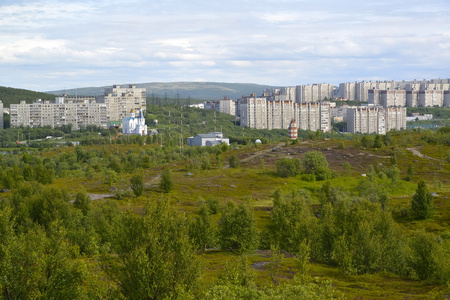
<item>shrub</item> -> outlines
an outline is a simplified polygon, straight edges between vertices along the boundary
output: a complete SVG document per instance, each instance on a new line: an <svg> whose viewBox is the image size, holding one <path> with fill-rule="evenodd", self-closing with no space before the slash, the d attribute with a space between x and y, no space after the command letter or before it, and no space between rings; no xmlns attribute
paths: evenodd
<svg viewBox="0 0 450 300"><path fill-rule="evenodd" d="M160 188L162 192L167 193L168 193L173 190L174 186L173 176L171 171L167 168L166 168L162 171L161 175Z"/></svg>

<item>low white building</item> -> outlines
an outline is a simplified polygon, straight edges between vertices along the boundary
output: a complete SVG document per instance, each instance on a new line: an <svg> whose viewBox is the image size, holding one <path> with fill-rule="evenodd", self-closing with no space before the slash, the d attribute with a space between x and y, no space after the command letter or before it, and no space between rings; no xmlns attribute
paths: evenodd
<svg viewBox="0 0 450 300"><path fill-rule="evenodd" d="M137 118L135 112L136 111L132 110L131 109L130 116L130 117L123 119L122 124L123 135L124 134L130 134L139 135L144 136L142 135L147 135L147 125L145 125L145 120L142 108L139 111Z"/></svg>
<svg viewBox="0 0 450 300"><path fill-rule="evenodd" d="M229 140L228 138L224 138L222 133L220 132L214 132L210 133L204 134L199 134L194 137L188 137L187 140L187 145L190 146L214 146L223 143L227 143L225 144L229 145Z"/></svg>

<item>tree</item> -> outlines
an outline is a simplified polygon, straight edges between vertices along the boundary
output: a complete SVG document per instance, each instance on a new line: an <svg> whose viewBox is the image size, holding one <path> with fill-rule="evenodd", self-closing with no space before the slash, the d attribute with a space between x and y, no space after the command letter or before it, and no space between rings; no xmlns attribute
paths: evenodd
<svg viewBox="0 0 450 300"><path fill-rule="evenodd" d="M415 194L413 195L412 200L411 207L412 211L417 217L425 219L430 217L433 215L434 211L433 198L432 194L428 191L426 183L422 180L418 183L418 187Z"/></svg>
<svg viewBox="0 0 450 300"><path fill-rule="evenodd" d="M319 170L322 168L324 169L328 169L328 163L325 156L322 152L318 151L309 151L304 155L302 159L302 163L306 173L313 174L314 174Z"/></svg>
<svg viewBox="0 0 450 300"><path fill-rule="evenodd" d="M273 197L272 223L271 227L275 244L279 245L280 249L296 254L302 241L307 240L307 239L312 240L317 228L317 221L311 209L310 204L311 199L308 192L304 190L293 191L287 194L283 194L280 190L276 190Z"/></svg>
<svg viewBox="0 0 450 300"><path fill-rule="evenodd" d="M144 189L144 185L143 176L141 173L137 173L139 174L135 174L130 180L131 186L131 188L136 196L138 197L143 194Z"/></svg>
<svg viewBox="0 0 450 300"><path fill-rule="evenodd" d="M300 172L300 169L301 161L298 159L280 158L276 163L277 173L280 177L284 177L295 176Z"/></svg>
<svg viewBox="0 0 450 300"><path fill-rule="evenodd" d="M196 245L197 249L202 250L206 250L207 246L211 247L215 246L216 238L216 231L212 224L212 220L209 209L206 204L203 204L200 209L199 214L200 215L196 217L195 221L190 224L190 235Z"/></svg>
<svg viewBox="0 0 450 300"><path fill-rule="evenodd" d="M174 182L172 173L169 168L165 168L162 172L161 174L160 187L161 191L165 193L168 193L173 190L174 186Z"/></svg>
<svg viewBox="0 0 450 300"><path fill-rule="evenodd" d="M229 164L231 168L238 168L240 163L239 160L235 154L234 154L230 157L229 162Z"/></svg>
<svg viewBox="0 0 450 300"><path fill-rule="evenodd" d="M89 195L87 194L85 189L83 188L77 192L77 193L75 197L74 204L74 206L82 211L83 215L87 215L90 209L90 205L91 199Z"/></svg>
<svg viewBox="0 0 450 300"><path fill-rule="evenodd" d="M242 253L255 249L258 241L258 234L256 229L256 225L253 213L249 205L247 204L242 204L238 205L232 201L229 201L226 206L219 224L220 245L222 249Z"/></svg>
<svg viewBox="0 0 450 300"><path fill-rule="evenodd" d="M169 202L162 198L144 209L144 216L140 216L133 213L124 214L116 234L116 243L118 258L113 255L104 257L103 266L110 279L115 281L124 298L129 299L183 299L182 295L195 288L200 274L199 263L195 256L188 232L188 220L169 207Z"/></svg>
<svg viewBox="0 0 450 300"><path fill-rule="evenodd" d="M383 144L382 138L381 135L377 134L374 141L373 147L376 148L382 148Z"/></svg>

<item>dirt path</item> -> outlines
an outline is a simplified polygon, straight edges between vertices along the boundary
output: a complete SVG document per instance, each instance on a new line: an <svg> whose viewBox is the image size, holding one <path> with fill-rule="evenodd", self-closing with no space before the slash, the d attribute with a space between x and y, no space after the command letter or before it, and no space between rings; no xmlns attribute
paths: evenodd
<svg viewBox="0 0 450 300"><path fill-rule="evenodd" d="M444 160L438 159L431 157L428 156L423 154L420 152L415 148L407 148L405 149L410 151L415 155L419 157L425 158L428 159L437 161L442 162L444 162Z"/></svg>
<svg viewBox="0 0 450 300"><path fill-rule="evenodd" d="M260 156L261 156L266 153L269 152L273 151L273 149L282 147L285 143L279 143L273 147L266 149L261 150L254 153L247 157L240 159L240 162L247 162ZM225 168L229 168L229 164L228 164L223 167Z"/></svg>
<svg viewBox="0 0 450 300"><path fill-rule="evenodd" d="M153 182L158 181L159 181L159 180L161 176L162 175L158 175L151 180L145 183L146 188L149 188L157 186L158 185Z"/></svg>
<svg viewBox="0 0 450 300"><path fill-rule="evenodd" d="M100 194L88 193L88 196L90 196L91 200L101 200L105 198L108 198L116 196L115 194Z"/></svg>

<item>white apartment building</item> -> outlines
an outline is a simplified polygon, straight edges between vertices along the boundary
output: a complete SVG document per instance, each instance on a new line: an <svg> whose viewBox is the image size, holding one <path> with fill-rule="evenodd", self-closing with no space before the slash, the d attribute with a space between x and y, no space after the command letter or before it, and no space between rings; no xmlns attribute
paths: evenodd
<svg viewBox="0 0 450 300"><path fill-rule="evenodd" d="M258 129L268 129L267 120L268 110L267 103L267 99L264 97L258 97L253 93L249 97L243 96L245 97L239 99L239 110L240 116L241 126L245 126Z"/></svg>
<svg viewBox="0 0 450 300"><path fill-rule="evenodd" d="M406 106L406 91L397 89L393 90L386 90L372 89L368 91L368 104L378 105L386 107L395 106Z"/></svg>
<svg viewBox="0 0 450 300"><path fill-rule="evenodd" d="M109 120L114 121L120 121L127 117L131 110L139 110L142 106L145 110L146 104L146 88L138 88L134 85L130 85L124 88L118 85L113 85L113 87L105 89L104 97L99 101L103 101L108 106L109 110Z"/></svg>
<svg viewBox="0 0 450 300"><path fill-rule="evenodd" d="M433 106L444 106L445 91L450 91L450 79L435 79L427 80L423 80L403 81L399 82L393 81L366 81L350 83L341 83L339 86L339 96L349 100L366 101L370 104L391 106L400 105L405 101L405 106L411 107L424 106L422 107ZM400 92L391 92L395 90L398 91L405 91L405 100ZM385 91L383 95L377 95L377 89L381 94L381 91ZM380 102L380 99L384 99L384 103Z"/></svg>
<svg viewBox="0 0 450 300"><path fill-rule="evenodd" d="M332 99L334 91L334 85L330 84L322 83L324 84L301 85L296 86L296 103L308 103L321 101L325 99Z"/></svg>
<svg viewBox="0 0 450 300"><path fill-rule="evenodd" d="M420 90L418 94L418 106L421 107L428 107L439 106L439 107L443 106L444 102L444 91L440 90Z"/></svg>
<svg viewBox="0 0 450 300"><path fill-rule="evenodd" d="M236 113L236 102L231 99L224 97L224 99L219 100L219 112L231 115L233 115L233 117Z"/></svg>
<svg viewBox="0 0 450 300"><path fill-rule="evenodd" d="M10 109L11 123L11 127L24 126L36 127L45 126L57 127L71 124L73 129L78 130L80 126L93 125L99 126L103 128L108 128L111 121L120 121L126 117L129 111L134 110L139 110L142 106L145 110L146 104L145 89L136 89L133 85L123 89L119 86L115 86L111 89L106 89L104 96L97 97L91 96L75 97L71 96L57 97L54 102L38 100L28 105L24 100L17 104L11 104Z"/></svg>
<svg viewBox="0 0 450 300"><path fill-rule="evenodd" d="M369 133L384 134L393 129L399 130L406 127L406 107L393 107L371 106L354 106L347 109L347 131L351 133Z"/></svg>
<svg viewBox="0 0 450 300"><path fill-rule="evenodd" d="M239 107L239 116L241 120L241 126L245 126L258 129L288 129L292 119L297 123L299 129L316 131L320 130L324 132L329 131L331 127L330 110L330 102L314 103L297 103L289 100L271 101L264 97L257 97L254 93L251 96L238 99Z"/></svg>
<svg viewBox="0 0 450 300"><path fill-rule="evenodd" d="M450 90L446 91L444 91L444 95L443 106L446 107L450 107Z"/></svg>

